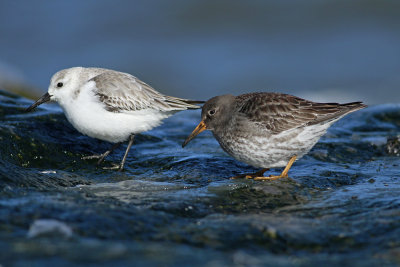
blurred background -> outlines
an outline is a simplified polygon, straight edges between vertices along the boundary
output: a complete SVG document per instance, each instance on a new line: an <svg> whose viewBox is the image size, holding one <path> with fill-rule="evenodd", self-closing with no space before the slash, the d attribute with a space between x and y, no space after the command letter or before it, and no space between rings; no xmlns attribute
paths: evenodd
<svg viewBox="0 0 400 267"><path fill-rule="evenodd" d="M317 101L351 101L362 100L370 104L375 104L400 102L400 1L367 0L251 1L219 0L204 0L200 1L180 0L167 1L159 0L140 1L108 0L73 0L65 1L33 0L4 1L0 2L0 88L34 98L44 93L47 89L50 77L58 70L74 66L92 66L108 68L131 73L163 93L180 97L204 100L216 95L228 93L237 94L255 91L273 91L289 93Z"/></svg>

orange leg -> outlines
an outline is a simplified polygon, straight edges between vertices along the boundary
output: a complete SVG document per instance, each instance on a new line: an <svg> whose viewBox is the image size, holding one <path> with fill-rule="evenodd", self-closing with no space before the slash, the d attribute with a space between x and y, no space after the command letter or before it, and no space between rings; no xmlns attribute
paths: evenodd
<svg viewBox="0 0 400 267"><path fill-rule="evenodd" d="M295 154L294 156L292 156L287 165L280 175L277 176L273 175L267 176L263 176L264 172L265 172L270 169L267 168L263 169L255 173L249 174L244 174L232 177L229 179L234 179L241 178L259 180L275 180L280 178L284 178L288 177L288 173L291 167L295 161L297 157Z"/></svg>
<svg viewBox="0 0 400 267"><path fill-rule="evenodd" d="M280 175L276 176L275 175L271 175L267 177L261 176L257 177L253 177L254 180L274 180L282 178L284 178L288 177L288 172L295 161L297 157L295 154L289 161L287 165Z"/></svg>

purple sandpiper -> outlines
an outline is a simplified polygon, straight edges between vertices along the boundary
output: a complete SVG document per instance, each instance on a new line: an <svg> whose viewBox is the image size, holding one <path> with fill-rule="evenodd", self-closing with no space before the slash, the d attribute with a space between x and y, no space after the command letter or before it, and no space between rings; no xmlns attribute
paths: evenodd
<svg viewBox="0 0 400 267"><path fill-rule="evenodd" d="M225 151L237 160L263 169L257 173L240 175L232 178L245 178L259 180L272 180L289 176L288 172L295 160L300 158L310 151L310 150L333 123L347 114L366 107L362 102L355 102L343 104L333 103L317 103L287 94L262 92L264 93L250 93L237 96L229 95L216 96L208 100L202 108L201 121L198 125L182 144L182 148L196 136L204 130L211 130L214 136ZM263 176L264 172L270 168L285 167L280 175Z"/></svg>

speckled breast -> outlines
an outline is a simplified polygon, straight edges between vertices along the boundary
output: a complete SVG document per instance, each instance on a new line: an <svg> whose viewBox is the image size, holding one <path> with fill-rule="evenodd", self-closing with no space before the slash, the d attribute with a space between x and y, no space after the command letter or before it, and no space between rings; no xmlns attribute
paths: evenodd
<svg viewBox="0 0 400 267"><path fill-rule="evenodd" d="M226 152L239 161L246 163L255 167L265 168L280 167L284 167L292 156L297 155L298 160L304 155L316 144L319 139L326 131L329 125L316 125L296 128L276 134L272 134L266 129L247 129L242 127L242 131L237 128L232 128L235 130L227 131L220 133L214 133L215 137Z"/></svg>

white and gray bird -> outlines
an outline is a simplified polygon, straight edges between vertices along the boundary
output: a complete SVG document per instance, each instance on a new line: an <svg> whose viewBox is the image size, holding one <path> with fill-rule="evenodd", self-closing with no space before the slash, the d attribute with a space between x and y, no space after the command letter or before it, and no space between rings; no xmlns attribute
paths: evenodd
<svg viewBox="0 0 400 267"><path fill-rule="evenodd" d="M201 108L193 104L205 103L201 101L196 101L163 95L145 83L130 74L102 68L94 68L74 67L56 72L51 79L47 93L25 110L29 111L48 101L57 101L63 110L67 119L78 131L87 136L114 143L111 149L102 154L85 157L83 159L99 158L98 165L117 147L123 142L129 141L124 157L119 165L112 167L122 170L136 134L147 131L161 124L162 120L181 110Z"/></svg>

